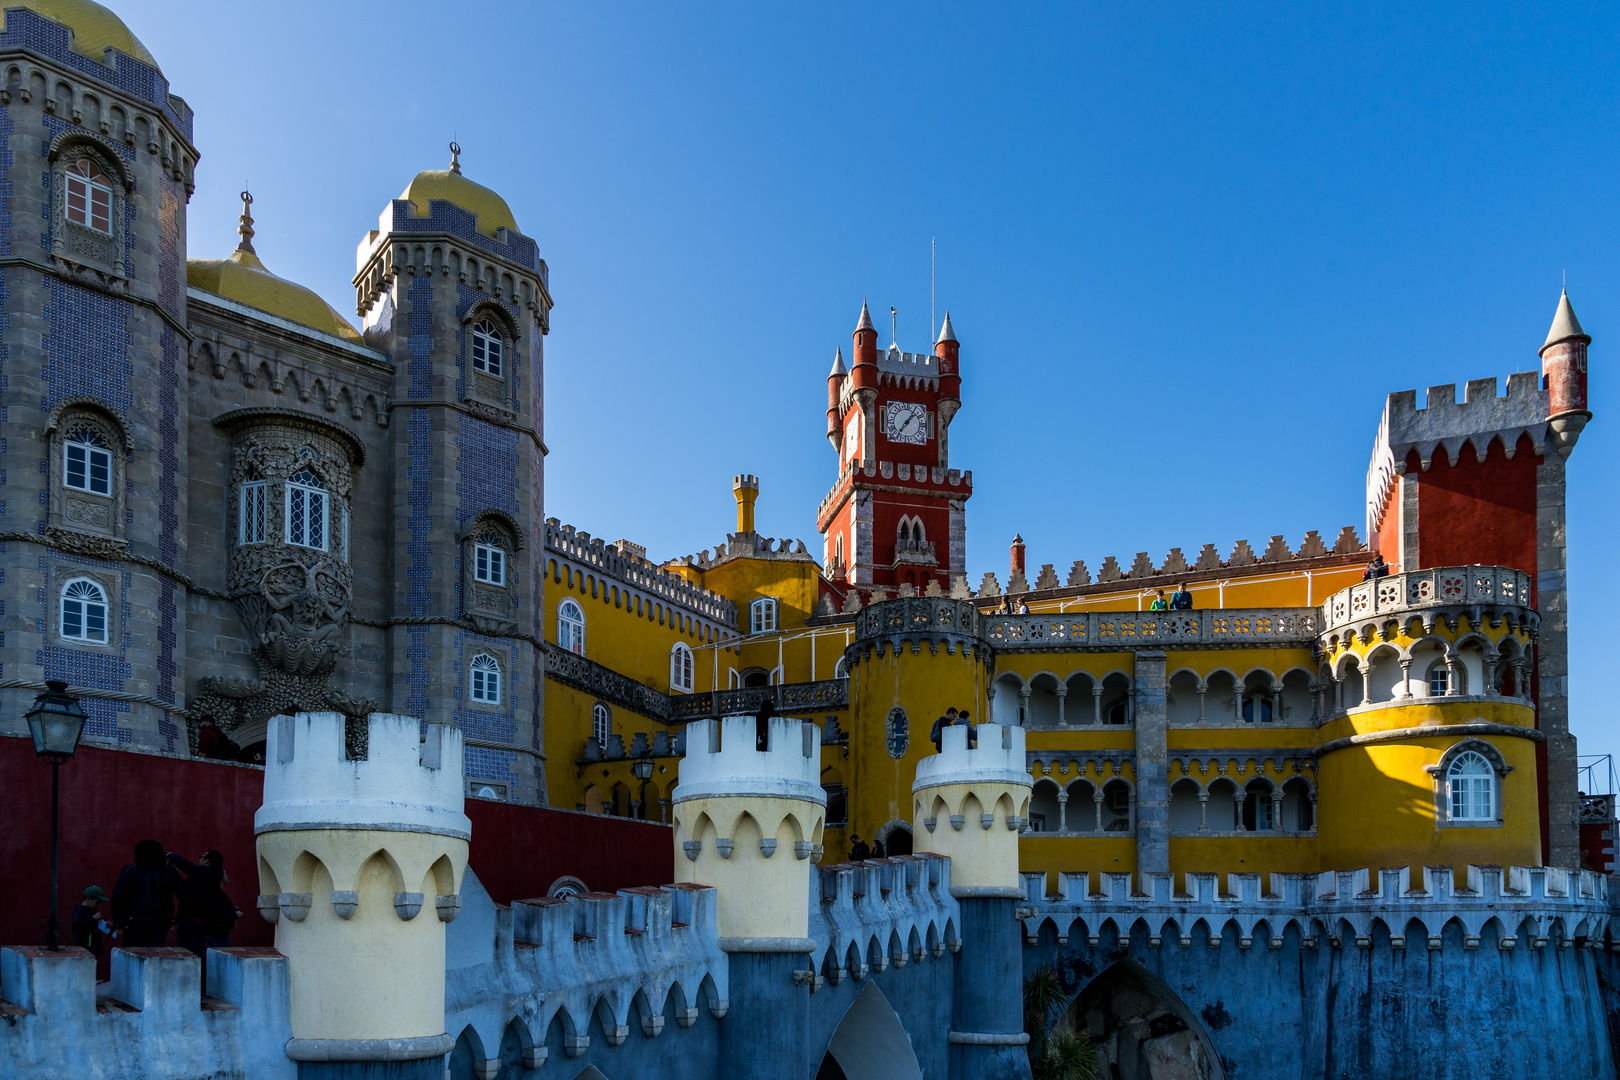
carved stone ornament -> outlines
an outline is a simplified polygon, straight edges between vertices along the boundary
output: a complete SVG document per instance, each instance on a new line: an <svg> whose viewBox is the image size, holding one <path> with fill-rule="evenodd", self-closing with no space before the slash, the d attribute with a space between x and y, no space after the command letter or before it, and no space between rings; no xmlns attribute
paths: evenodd
<svg viewBox="0 0 1620 1080"><path fill-rule="evenodd" d="M52 525L47 527L46 538L51 545L74 554L101 559L119 559L129 554L127 541L108 536L91 534L59 526Z"/></svg>
<svg viewBox="0 0 1620 1080"><path fill-rule="evenodd" d="M362 717L377 709L377 703L352 697L329 688L329 678L348 649L345 633L352 607L353 572L342 554L342 537L352 485L351 462L361 457L357 439L320 418L270 409L243 409L216 421L234 432L230 492L233 541L226 584L260 673L258 680L203 678L190 712L194 719L209 715L225 730L284 712L331 709ZM297 473L313 473L325 490L324 549L287 542L287 481ZM240 510L245 484L262 483L264 520L261 540L242 543Z"/></svg>

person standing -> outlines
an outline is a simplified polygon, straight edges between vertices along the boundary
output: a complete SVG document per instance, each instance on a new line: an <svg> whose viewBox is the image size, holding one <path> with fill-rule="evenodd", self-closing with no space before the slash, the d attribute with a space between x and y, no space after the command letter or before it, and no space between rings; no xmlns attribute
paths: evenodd
<svg viewBox="0 0 1620 1080"><path fill-rule="evenodd" d="M880 839L875 838L872 843L869 857L872 859L881 859L886 857L885 852Z"/></svg>
<svg viewBox="0 0 1620 1080"><path fill-rule="evenodd" d="M1178 583L1176 590L1170 597L1169 607L1173 610L1191 610L1193 606L1193 599L1185 583Z"/></svg>
<svg viewBox="0 0 1620 1080"><path fill-rule="evenodd" d="M954 706L946 710L946 714L936 720L931 728L930 738L936 749L936 753L941 753L943 729L956 724L957 710Z"/></svg>
<svg viewBox="0 0 1620 1080"><path fill-rule="evenodd" d="M124 868L115 884L112 897L113 925L123 931L127 947L160 947L164 945L175 914L175 898L180 882L177 874L166 864L162 845L155 840L148 839L137 842L134 849L134 862Z"/></svg>
<svg viewBox="0 0 1620 1080"><path fill-rule="evenodd" d="M855 862L863 861L871 857L871 850L866 843L859 838L858 834L851 834L852 843L850 851L850 861Z"/></svg>
<svg viewBox="0 0 1620 1080"><path fill-rule="evenodd" d="M1380 553L1375 552L1372 562L1364 569L1363 581L1375 580L1389 575L1390 569Z"/></svg>
<svg viewBox="0 0 1620 1080"><path fill-rule="evenodd" d="M1154 611L1159 611L1166 610L1170 607L1166 600L1163 589L1156 589L1156 595L1150 606L1149 610Z"/></svg>
<svg viewBox="0 0 1620 1080"><path fill-rule="evenodd" d="M173 851L167 855L168 863L185 878L178 891L177 944L203 958L211 938L219 936L215 932L223 906L230 903L222 890L223 858L218 851L210 850L203 853L198 863L192 863Z"/></svg>
<svg viewBox="0 0 1620 1080"><path fill-rule="evenodd" d="M99 908L109 897L99 886L91 885L84 890L81 903L74 907L71 918L71 931L76 944L99 956L103 950L104 937L116 937L116 932L101 916Z"/></svg>

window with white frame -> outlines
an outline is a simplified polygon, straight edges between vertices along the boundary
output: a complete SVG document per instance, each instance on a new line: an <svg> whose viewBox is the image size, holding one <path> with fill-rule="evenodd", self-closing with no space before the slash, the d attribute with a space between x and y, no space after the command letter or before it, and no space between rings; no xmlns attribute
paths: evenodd
<svg viewBox="0 0 1620 1080"><path fill-rule="evenodd" d="M608 740L612 733L612 721L611 712L607 705L601 702L596 702L593 709L593 738L600 749L605 750Z"/></svg>
<svg viewBox="0 0 1620 1080"><path fill-rule="evenodd" d="M499 665L495 658L486 653L480 653L472 659L470 667L471 699L475 702L491 705L499 704L501 699L501 673Z"/></svg>
<svg viewBox="0 0 1620 1080"><path fill-rule="evenodd" d="M585 648L585 624L583 610L572 598L563 600L558 609L558 645L567 650L583 656Z"/></svg>
<svg viewBox="0 0 1620 1080"><path fill-rule="evenodd" d="M778 629L778 599L773 597L764 597L752 601L750 605L750 634L772 633Z"/></svg>
<svg viewBox="0 0 1620 1080"><path fill-rule="evenodd" d="M240 489L240 497L238 542L243 545L267 543L267 484L262 479L243 483Z"/></svg>
<svg viewBox="0 0 1620 1080"><path fill-rule="evenodd" d="M1428 671L1428 696L1445 696L1450 692L1452 681L1452 674L1449 664L1444 660L1436 662Z"/></svg>
<svg viewBox="0 0 1620 1080"><path fill-rule="evenodd" d="M81 159L70 166L66 174L66 197L65 216L68 221L110 236L112 230L112 190L107 178L93 160Z"/></svg>
<svg viewBox="0 0 1620 1080"><path fill-rule="evenodd" d="M693 652L685 643L677 642L672 649L670 660L670 684L672 692L689 693L693 692L694 670Z"/></svg>
<svg viewBox="0 0 1620 1080"><path fill-rule="evenodd" d="M474 556L474 576L477 581L503 587L506 582L506 554L503 548L498 545L494 537L485 534L475 545Z"/></svg>
<svg viewBox="0 0 1620 1080"><path fill-rule="evenodd" d="M289 477L286 486L286 543L325 551L328 545L327 528L327 494L324 483L310 469L303 469Z"/></svg>
<svg viewBox="0 0 1620 1080"><path fill-rule="evenodd" d="M89 643L104 644L108 642L108 606L105 593L101 586L91 580L82 578L69 581L61 592L59 632L62 638Z"/></svg>
<svg viewBox="0 0 1620 1080"><path fill-rule="evenodd" d="M493 322L485 319L473 326L472 361L473 369L499 379L503 374L503 342Z"/></svg>
<svg viewBox="0 0 1620 1080"><path fill-rule="evenodd" d="M833 675L834 679L845 679L849 678L846 659L840 658L836 663Z"/></svg>
<svg viewBox="0 0 1620 1080"><path fill-rule="evenodd" d="M64 441L64 482L67 487L107 497L112 496L112 456L100 434L86 425L71 429Z"/></svg>
<svg viewBox="0 0 1620 1080"><path fill-rule="evenodd" d="M1496 773L1490 762L1481 754L1475 751L1467 751L1455 757L1446 773L1451 821L1490 821L1496 818Z"/></svg>

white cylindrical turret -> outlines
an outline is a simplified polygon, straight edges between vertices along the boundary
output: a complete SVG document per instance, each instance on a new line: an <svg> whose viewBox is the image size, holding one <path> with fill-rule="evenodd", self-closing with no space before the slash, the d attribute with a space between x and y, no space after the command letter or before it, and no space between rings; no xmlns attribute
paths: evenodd
<svg viewBox="0 0 1620 1080"><path fill-rule="evenodd" d="M346 756L345 716L334 712L275 717L268 726L263 804L255 816L261 887L259 912L276 924L276 948L289 958L292 1039L287 1054L302 1061L405 1061L444 1055L454 1042L444 1029L445 925L460 911L459 887L467 862L470 821L463 812L462 735L446 725L426 725L413 717L376 713L369 717L364 758Z"/></svg>
<svg viewBox="0 0 1620 1080"><path fill-rule="evenodd" d="M977 746L968 748L969 727L957 725L942 729L941 753L919 760L913 786L915 851L941 854L951 858L952 892L964 895L1022 895L1018 870L1018 838L1027 816L1032 784L1025 756L1025 731L1022 727L980 724L976 729Z"/></svg>
<svg viewBox="0 0 1620 1080"><path fill-rule="evenodd" d="M759 750L755 717L736 716L690 723L686 730L686 749L673 798L676 880L711 885L717 889L717 922L722 944L733 951L771 951L802 943L808 939L809 867L820 851L825 815L825 794L820 785L820 728L812 722L778 716L767 720L767 749Z"/></svg>

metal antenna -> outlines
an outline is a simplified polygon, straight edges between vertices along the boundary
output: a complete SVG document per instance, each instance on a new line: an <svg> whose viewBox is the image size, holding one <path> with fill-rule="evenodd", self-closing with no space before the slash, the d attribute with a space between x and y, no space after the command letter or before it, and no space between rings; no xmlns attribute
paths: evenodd
<svg viewBox="0 0 1620 1080"><path fill-rule="evenodd" d="M937 333L936 322L936 300L935 302L937 279L937 236L931 239L931 277L930 300L930 335ZM930 347L931 352L933 342L931 338Z"/></svg>
<svg viewBox="0 0 1620 1080"><path fill-rule="evenodd" d="M897 347L897 309L891 305L891 347Z"/></svg>

